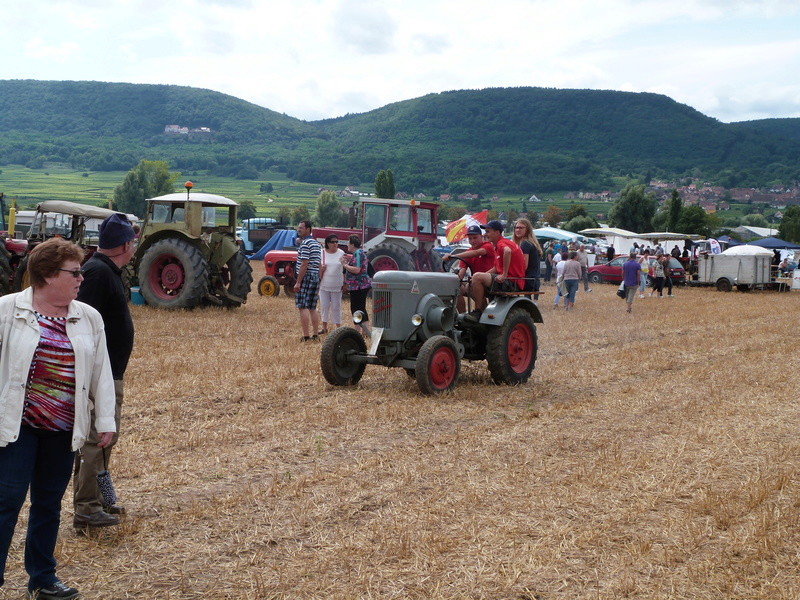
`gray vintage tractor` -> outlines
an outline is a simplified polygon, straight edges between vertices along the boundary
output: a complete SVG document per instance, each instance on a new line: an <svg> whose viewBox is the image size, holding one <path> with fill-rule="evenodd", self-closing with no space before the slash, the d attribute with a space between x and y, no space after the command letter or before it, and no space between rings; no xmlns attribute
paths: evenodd
<svg viewBox="0 0 800 600"><path fill-rule="evenodd" d="M514 292L494 295L477 322L455 311L455 303L460 284L458 276L451 273L427 273L407 271L380 271L373 278L373 309L372 334L369 347L358 331L349 327L338 328L329 335L322 346L320 361L324 377L331 385L344 386L356 384L362 376L367 364L404 368L409 375L415 378L421 391L426 394L434 394L452 390L459 377L461 360L487 361L492 380L498 384L517 385L527 382L534 367L538 349L535 323L543 323L540 311L528 295Z"/></svg>
<svg viewBox="0 0 800 600"><path fill-rule="evenodd" d="M146 218L132 263L142 295L148 305L169 309L192 308L202 305L213 305L231 308L241 306L246 300L252 281L252 268L237 244L235 235L237 202L225 197L206 193L190 193L191 182L186 182L187 193L175 193L148 199Z"/></svg>

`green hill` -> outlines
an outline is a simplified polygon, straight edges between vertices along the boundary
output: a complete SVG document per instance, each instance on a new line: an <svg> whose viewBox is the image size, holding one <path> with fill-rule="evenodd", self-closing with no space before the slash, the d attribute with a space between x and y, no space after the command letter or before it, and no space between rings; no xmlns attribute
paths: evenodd
<svg viewBox="0 0 800 600"><path fill-rule="evenodd" d="M0 164L22 164L37 168L48 162L62 162L76 168L104 171L129 169L141 159L160 159L185 172L202 170L217 175L256 178L265 171L282 172L294 180L335 185L371 183L379 169L393 168L398 189L431 193L468 191L518 193L610 187L612 176L670 177L701 173L706 180L748 185L800 179L800 136L796 119L725 125L663 95L607 91L530 88L499 88L445 92L396 103L369 112L314 122L302 121L217 92L180 86L13 80L0 82ZM169 135L164 132L166 124L211 131Z"/></svg>

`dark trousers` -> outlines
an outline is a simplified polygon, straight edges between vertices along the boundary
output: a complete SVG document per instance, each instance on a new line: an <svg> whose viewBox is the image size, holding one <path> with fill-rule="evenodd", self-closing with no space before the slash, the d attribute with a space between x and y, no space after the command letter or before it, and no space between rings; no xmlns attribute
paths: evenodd
<svg viewBox="0 0 800 600"><path fill-rule="evenodd" d="M366 304L367 297L371 288L356 290L349 290L351 313L352 314L358 311L363 312L364 316L361 322L368 322L369 318L367 313Z"/></svg>
<svg viewBox="0 0 800 600"><path fill-rule="evenodd" d="M49 586L57 580L54 553L59 528L62 499L71 477L74 453L71 449L72 431L48 431L22 426L17 440L0 449L0 586L4 581L3 575L8 554L18 517L29 489L31 499L24 556L25 567L29 577L28 590Z"/></svg>

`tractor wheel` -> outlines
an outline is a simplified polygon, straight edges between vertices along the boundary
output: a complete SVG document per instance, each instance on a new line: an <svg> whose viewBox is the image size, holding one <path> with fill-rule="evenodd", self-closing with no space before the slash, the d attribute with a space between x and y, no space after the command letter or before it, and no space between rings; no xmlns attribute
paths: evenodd
<svg viewBox="0 0 800 600"><path fill-rule="evenodd" d="M355 385L361 378L367 364L350 360L351 355L366 354L366 344L360 333L351 327L341 327L336 329L328 335L323 344L320 356L320 364L323 375L328 383L337 386L344 386Z"/></svg>
<svg viewBox="0 0 800 600"><path fill-rule="evenodd" d="M377 272L386 270L407 271L415 270L410 254L396 243L388 242L384 242L373 248L368 253L368 259L373 270Z"/></svg>
<svg viewBox="0 0 800 600"><path fill-rule="evenodd" d="M730 281L724 278L720 278L716 283L716 289L721 292L730 292L732 289L732 285Z"/></svg>
<svg viewBox="0 0 800 600"><path fill-rule="evenodd" d="M602 275L598 272L592 272L589 276L589 281L594 284L597 284L602 283Z"/></svg>
<svg viewBox="0 0 800 600"><path fill-rule="evenodd" d="M430 250L430 264L431 272L438 273L445 271L444 265L441 254L434 250Z"/></svg>
<svg viewBox="0 0 800 600"><path fill-rule="evenodd" d="M245 302L250 290L253 279L252 274L252 268L249 261L242 252L236 252L228 261L223 269L222 274L223 283L226 287L229 294L240 298L244 301L242 302L233 301L225 295L223 302L230 307L238 307Z"/></svg>
<svg viewBox="0 0 800 600"><path fill-rule="evenodd" d="M4 242L0 239L0 296L10 293L12 290L12 271Z"/></svg>
<svg viewBox="0 0 800 600"><path fill-rule="evenodd" d="M153 244L145 253L139 265L138 276L141 292L147 304L160 308L173 309L197 307L202 301L208 291L209 281L209 271L207 262L197 248L185 240L172 238L162 240Z"/></svg>
<svg viewBox="0 0 800 600"><path fill-rule="evenodd" d="M290 298L294 298L295 294L294 288L294 284L287 284L283 286L283 287L285 295Z"/></svg>
<svg viewBox="0 0 800 600"><path fill-rule="evenodd" d="M28 257L24 257L18 264L14 277L13 287L15 291L21 291L31 286L30 285L29 275L27 271L27 267Z"/></svg>
<svg viewBox="0 0 800 600"><path fill-rule="evenodd" d="M280 286L276 278L272 276L263 276L258 284L258 292L260 296L274 297L278 296L280 291Z"/></svg>
<svg viewBox="0 0 800 600"><path fill-rule="evenodd" d="M456 385L460 372L460 359L458 351L453 340L446 336L438 335L430 338L424 343L417 357L416 362L415 374L418 385L423 394L430 395L444 392L450 390Z"/></svg>
<svg viewBox="0 0 800 600"><path fill-rule="evenodd" d="M527 382L534 367L538 349L536 328L530 315L527 311L521 308L514 308L508 314L502 326L490 328L487 338L487 349L486 353L489 370L493 381L498 384L518 385Z"/></svg>

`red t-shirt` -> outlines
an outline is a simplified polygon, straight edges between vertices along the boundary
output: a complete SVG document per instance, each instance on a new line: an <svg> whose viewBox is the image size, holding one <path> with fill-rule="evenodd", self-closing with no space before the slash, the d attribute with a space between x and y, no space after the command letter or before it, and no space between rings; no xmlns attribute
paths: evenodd
<svg viewBox="0 0 800 600"><path fill-rule="evenodd" d="M499 274L503 273L503 264L505 248L507 247L511 249L511 260L509 266L508 273L506 274L507 278L516 283L519 289L524 289L525 265L524 256L519 246L511 240L501 237L495 245L495 254L496 252L495 265L496 273Z"/></svg>
<svg viewBox="0 0 800 600"><path fill-rule="evenodd" d="M493 244L485 240L480 247L486 251L484 255L461 259L470 269L472 273L487 272L495 265L495 250Z"/></svg>

